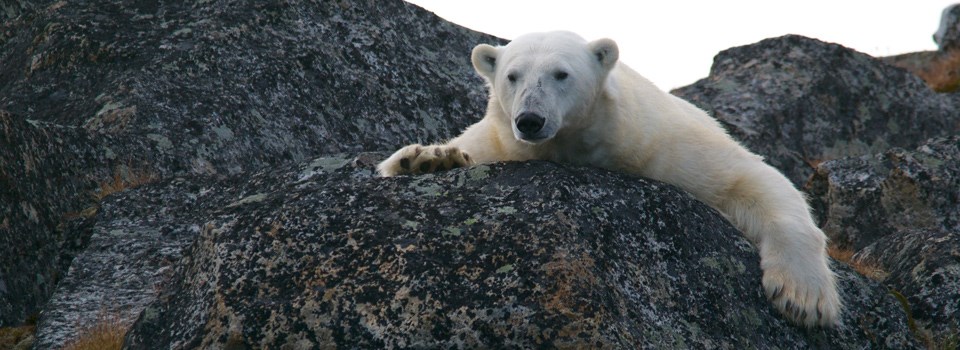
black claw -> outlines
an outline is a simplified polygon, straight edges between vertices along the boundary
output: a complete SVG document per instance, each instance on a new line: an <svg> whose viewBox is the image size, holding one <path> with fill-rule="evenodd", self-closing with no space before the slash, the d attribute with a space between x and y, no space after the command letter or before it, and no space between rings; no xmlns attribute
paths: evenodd
<svg viewBox="0 0 960 350"><path fill-rule="evenodd" d="M400 161L400 165L402 169L407 170L411 169L410 168L410 160L407 158L402 158Z"/></svg>
<svg viewBox="0 0 960 350"><path fill-rule="evenodd" d="M468 162L470 161L470 156L466 153L461 153L464 160Z"/></svg>
<svg viewBox="0 0 960 350"><path fill-rule="evenodd" d="M424 173L429 172L430 167L430 163L428 162L424 162L420 164L419 169L420 171Z"/></svg>
<svg viewBox="0 0 960 350"><path fill-rule="evenodd" d="M447 170L447 169L444 164L440 164L436 167L435 171L443 171Z"/></svg>
<svg viewBox="0 0 960 350"><path fill-rule="evenodd" d="M778 286L773 292L770 297L771 300L774 300L779 299L783 292L783 288L782 286Z"/></svg>
<svg viewBox="0 0 960 350"><path fill-rule="evenodd" d="M454 169L459 168L463 166L464 165L458 162L453 162L451 166L451 169Z"/></svg>

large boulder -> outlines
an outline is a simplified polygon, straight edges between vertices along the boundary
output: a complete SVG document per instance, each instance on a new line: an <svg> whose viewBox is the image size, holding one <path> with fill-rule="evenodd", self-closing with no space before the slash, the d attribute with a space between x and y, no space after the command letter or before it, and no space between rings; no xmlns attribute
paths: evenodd
<svg viewBox="0 0 960 350"><path fill-rule="evenodd" d="M47 303L37 328L35 349L57 349L103 319L112 319L123 325L129 325L149 302L153 301L158 290L169 282L173 264L180 259L182 251L195 239L199 229L197 214L210 206L220 207L230 202L230 197L238 194L226 187L227 183L214 187L202 187L203 182L176 178L160 185L143 187L126 191L121 195L110 196L101 202L99 212L94 218L83 223L89 236L85 250L74 258L66 274Z"/></svg>
<svg viewBox="0 0 960 350"><path fill-rule="evenodd" d="M107 318L128 326L135 320L148 304L156 300L156 295L173 281L173 267L180 259L184 250L194 242L211 213L263 197L262 193L279 191L281 187L343 164L346 160L342 157L324 157L295 166L276 177L258 176L239 176L223 178L201 177L179 177L129 190L106 198L99 203L100 209L94 219L85 221L85 230L90 232L87 248L74 259L67 274L60 283L45 308L37 328L35 349L59 349L67 342L78 337L85 329ZM370 159L368 154L361 159Z"/></svg>
<svg viewBox="0 0 960 350"><path fill-rule="evenodd" d="M960 4L955 4L947 7L943 10L940 23L938 29L933 35L933 39L937 44L940 51L947 51L960 49Z"/></svg>
<svg viewBox="0 0 960 350"><path fill-rule="evenodd" d="M914 150L895 148L881 154L836 160L821 164L808 186L813 205L821 215L820 222L834 244L847 247L856 253L853 260L860 264L876 265L887 276L882 282L903 295L917 324L931 333L930 339L949 339L960 331L957 321L960 316L960 136L953 137L932 139Z"/></svg>
<svg viewBox="0 0 960 350"><path fill-rule="evenodd" d="M73 257L90 240L100 197L139 183L190 175L233 176L343 150L388 149L412 142L424 142L449 138L481 115L486 97L482 80L475 76L468 60L471 47L479 42L496 43L503 40L454 25L420 8L401 1L275 2L150 2L123 0L85 2L4 0L0 28L0 112L3 145L0 154L0 294L0 326L20 323L47 301ZM79 310L58 321L45 317L49 324L67 324L89 310Z"/></svg>
<svg viewBox="0 0 960 350"><path fill-rule="evenodd" d="M88 237L72 223L84 220L94 215L97 209L92 197L96 186L95 179L102 177L109 166L103 154L90 147L92 143L87 133L25 119L0 110L0 327L19 324L29 317L37 314L70 264L70 258L83 247Z"/></svg>
<svg viewBox="0 0 960 350"><path fill-rule="evenodd" d="M881 286L838 265L838 274L846 308L840 328L807 330L788 324L765 299L760 284L758 253L719 213L672 186L612 172L541 162L484 165L418 177L374 178L373 164L382 157L363 156L356 159L319 159L310 166L282 169L253 176L243 196L224 206L197 212L200 235L185 253L168 284L142 313L126 339L126 349L217 347L236 348L318 348L341 347L394 348L606 347L615 348L683 347L704 348L915 348L899 303ZM168 198L164 191L202 191L213 187L187 188L159 185L137 191L159 191L151 197ZM167 227L148 216L132 220L140 226ZM169 210L180 211L175 201Z"/></svg>
<svg viewBox="0 0 960 350"><path fill-rule="evenodd" d="M130 348L206 345L276 347L283 345L454 346L616 346L911 348L915 347L899 304L878 284L837 266L846 309L843 326L835 330L806 330L787 325L763 298L755 251L718 214L670 186L610 172L538 162L475 167L429 176L374 179L371 166L385 154L313 158L321 154L397 147L410 142L431 142L451 137L481 114L486 96L468 61L472 45L503 41L461 28L401 1L275 2L111 2L15 1L17 16L0 24L0 104L5 143L0 151L0 219L0 269L0 322L18 322L48 299L54 281L61 281L38 323L37 348L57 348L104 312L136 323L128 338ZM766 155L799 183L819 160L915 142L914 137L957 131L952 99L919 90L913 77L841 47L792 35L721 53L711 77L679 92L714 113L752 148ZM104 194L144 182L155 182L105 198Z"/></svg>
<svg viewBox="0 0 960 350"><path fill-rule="evenodd" d="M819 214L818 221L834 244L859 250L888 235L897 235L905 231L921 229L960 232L960 135L947 138L934 139L913 150L895 148L879 154L848 158L827 162L820 165L806 188L815 211Z"/></svg>
<svg viewBox="0 0 960 350"><path fill-rule="evenodd" d="M11 34L0 47L0 108L41 121L83 129L92 134L114 136L104 145L117 155L133 154L148 161L158 174L237 174L330 153L389 148L416 141L426 142L448 138L479 118L485 103L483 81L473 73L468 54L476 43L499 43L500 39L458 27L418 7L399 0L319 2L284 1L252 2L216 1L190 2L153 2L114 0L95 2L57 2L24 14L5 27Z"/></svg>
<svg viewBox="0 0 960 350"><path fill-rule="evenodd" d="M951 340L956 348L960 329L960 230L924 229L908 229L897 234L885 237L858 252L853 258L858 262L876 264L888 274L883 283L904 296L919 333L929 342L934 344L941 343L945 349Z"/></svg>
<svg viewBox="0 0 960 350"><path fill-rule="evenodd" d="M892 147L916 147L928 138L960 133L960 101L952 96L937 94L925 85L918 77L869 56L841 46L799 36L789 35L723 51L716 56L709 76L692 85L672 91L677 95L693 102L721 121L731 134L750 149L766 157L768 162L781 170L797 185L802 185L820 162L844 157L880 153Z"/></svg>

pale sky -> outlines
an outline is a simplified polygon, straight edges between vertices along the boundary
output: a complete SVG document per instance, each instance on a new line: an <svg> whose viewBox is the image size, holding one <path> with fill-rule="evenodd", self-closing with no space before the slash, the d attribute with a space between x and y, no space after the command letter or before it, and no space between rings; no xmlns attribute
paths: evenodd
<svg viewBox="0 0 960 350"><path fill-rule="evenodd" d="M902 53L937 49L931 35L937 30L943 8L960 1L925 0L877 1L850 0L760 1L625 1L621 0L561 1L490 0L476 1L436 0L408 0L450 21L474 30L510 39L525 33L563 29L575 32L589 40L607 37L617 41L623 61L665 90L687 85L707 76L715 54L727 48L754 43L763 39L788 34L797 34L839 44L875 56L886 56Z"/></svg>

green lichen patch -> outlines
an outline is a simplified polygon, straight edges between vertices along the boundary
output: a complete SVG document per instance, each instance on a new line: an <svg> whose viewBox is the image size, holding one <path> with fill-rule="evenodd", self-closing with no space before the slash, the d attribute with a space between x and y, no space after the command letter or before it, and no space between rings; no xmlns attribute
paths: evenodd
<svg viewBox="0 0 960 350"><path fill-rule="evenodd" d="M264 200L269 196L265 193L258 193L256 194L250 195L240 199L234 202L227 204L226 207L231 208L240 206L248 204L260 202Z"/></svg>

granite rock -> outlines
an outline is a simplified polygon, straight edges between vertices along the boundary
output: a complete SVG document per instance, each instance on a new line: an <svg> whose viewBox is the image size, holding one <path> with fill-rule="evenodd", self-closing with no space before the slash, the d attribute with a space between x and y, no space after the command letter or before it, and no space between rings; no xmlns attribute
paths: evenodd
<svg viewBox="0 0 960 350"><path fill-rule="evenodd" d="M40 121L81 128L98 137L109 135L104 145L117 155L134 154L147 161L159 175L210 174L233 175L336 152L393 148L411 142L429 142L451 137L481 116L486 96L481 79L474 74L469 61L470 50L478 43L499 43L500 39L458 27L418 7L399 0L315 2L302 1L237 2L233 1L163 2L114 0L106 1L57 1L18 17L4 27L10 33L0 49L0 107L18 115L28 115Z"/></svg>
<svg viewBox="0 0 960 350"><path fill-rule="evenodd" d="M44 310L44 314L37 327L36 349L61 348L66 341L76 338L84 326L94 324L103 316L118 318L121 324L131 324L164 287L173 281L173 266L182 256L182 252L196 239L209 215L221 209L235 206L262 198L262 192L277 192L280 187L328 170L332 166L344 163L344 157L331 156L303 163L273 177L261 176L209 177L194 176L180 177L142 186L104 199L96 216L85 222L91 235L86 249L74 259L69 271L60 283ZM368 155L357 159L369 159Z"/></svg>
<svg viewBox="0 0 960 350"><path fill-rule="evenodd" d="M482 82L470 69L469 54L472 45L504 41L456 26L412 5L397 1L148 2L131 0L85 1L63 1L3 2L6 19L0 25L0 108L3 147L0 151L0 250L0 325L21 320L52 296L38 323L36 348L57 348L103 311L136 322L127 338L129 348L220 346L226 348L336 345L346 347L642 347L915 348L903 310L885 288L838 263L836 269L846 310L841 328L807 330L788 325L763 299L756 251L716 212L670 186L621 174L542 162L485 165L422 177L373 178L372 165L386 154L316 157L444 140L480 118L486 98ZM710 77L676 92L713 113L739 138L800 184L821 160L880 152L891 146L914 147L929 136L957 133L956 99L931 93L909 74L842 47L789 35L720 53ZM107 179L144 176L155 182L92 201ZM871 231L872 244L895 239ZM818 207L828 208L840 198L829 198ZM945 229L949 215L935 220Z"/></svg>
<svg viewBox="0 0 960 350"><path fill-rule="evenodd" d="M960 334L960 275L960 230L920 229L907 229L898 234L884 237L860 251L854 256L854 260L878 264L888 275L884 281L885 285L896 291L906 298L911 314L918 326L930 332L930 338L936 341L945 341L953 337L955 342Z"/></svg>
<svg viewBox="0 0 960 350"><path fill-rule="evenodd" d="M940 51L948 51L956 49L960 49L960 4L955 4L945 8L942 13L941 17L941 21L937 31L933 34L933 39L937 44Z"/></svg>
<svg viewBox="0 0 960 350"><path fill-rule="evenodd" d="M913 150L895 148L881 154L836 160L821 164L808 186L813 206L821 215L820 222L834 244L848 248L855 252L854 261L879 267L885 274L884 284L904 296L910 308L912 317L938 339L946 339L959 333L960 301L960 136L932 139Z"/></svg>
<svg viewBox="0 0 960 350"><path fill-rule="evenodd" d="M167 2L114 0L106 1L3 1L0 28L0 108L4 130L0 169L4 183L0 211L0 326L20 323L47 301L76 252L82 250L93 234L101 184L120 178L145 177L153 180L187 176L236 176L333 152L392 148L411 142L430 142L453 136L480 115L486 98L481 79L475 76L468 60L471 47L478 43L499 43L500 39L458 27L418 7L398 0L321 2L297 1L234 2L230 1ZM76 315L56 321L45 316L46 324L66 324Z"/></svg>
<svg viewBox="0 0 960 350"><path fill-rule="evenodd" d="M79 224L97 212L96 204L92 197L96 178L104 176L109 167L102 154L89 147L92 142L87 134L73 129L22 118L0 110L0 327L19 324L39 312L68 266L73 255L82 249L88 237ZM93 169L104 167L99 171Z"/></svg>
<svg viewBox="0 0 960 350"><path fill-rule="evenodd" d="M5 21L14 19L25 13L31 12L47 0L0 0L0 18Z"/></svg>
<svg viewBox="0 0 960 350"><path fill-rule="evenodd" d="M960 100L950 95L936 94L914 75L869 56L841 46L795 35L788 35L722 51L716 56L709 76L689 86L678 89L672 92L696 104L721 121L731 134L751 150L766 157L768 162L782 171L798 186L804 184L818 164L827 160L879 153L893 147L913 148L931 137L953 135L960 132Z"/></svg>
<svg viewBox="0 0 960 350"><path fill-rule="evenodd" d="M672 186L617 173L538 161L484 165L417 177L375 178L373 165L385 155L316 160L310 165L253 175L249 194L225 206L193 213L201 232L176 266L173 276L128 332L125 349L220 347L229 348L489 348L512 347L634 348L690 347L697 348L915 348L899 303L882 286L838 265L838 277L847 308L841 328L808 330L790 325L767 303L759 283L761 274L756 251L719 213ZM133 218L133 222L155 225L152 221Z"/></svg>
<svg viewBox="0 0 960 350"><path fill-rule="evenodd" d="M879 154L836 160L821 164L806 187L819 222L834 244L859 250L874 243L881 238L910 230L943 230L949 232L960 232L960 136L933 139L910 151L900 148L894 148Z"/></svg>

